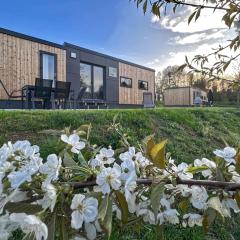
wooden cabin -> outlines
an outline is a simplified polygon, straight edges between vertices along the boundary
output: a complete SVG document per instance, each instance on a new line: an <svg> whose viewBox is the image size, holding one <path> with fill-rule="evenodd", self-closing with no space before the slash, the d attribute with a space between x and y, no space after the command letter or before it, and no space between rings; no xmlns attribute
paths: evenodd
<svg viewBox="0 0 240 240"><path fill-rule="evenodd" d="M26 85L34 85L37 77L54 80L66 81L66 51L62 45L57 44L11 31L0 28L0 78L9 93L15 90L21 90L22 87ZM2 100L7 99L7 96L1 85L0 87L0 99Z"/></svg>
<svg viewBox="0 0 240 240"><path fill-rule="evenodd" d="M194 106L194 100L197 96L201 97L202 100L206 102L207 100L207 92L202 90L198 88L190 87L173 87L164 90L164 105L167 106Z"/></svg>
<svg viewBox="0 0 240 240"><path fill-rule="evenodd" d="M143 107L143 93L151 94L154 101L155 81L155 70L150 68L133 63L74 45L66 42L62 45L8 30L0 27L0 79L9 93L16 90L20 90L27 85L34 85L36 78L50 79L54 81L66 81L71 82L71 87L75 99L77 99L81 88L86 86L86 92L83 98L103 100L113 107ZM1 102L7 99L7 95L0 84L0 108L3 108Z"/></svg>

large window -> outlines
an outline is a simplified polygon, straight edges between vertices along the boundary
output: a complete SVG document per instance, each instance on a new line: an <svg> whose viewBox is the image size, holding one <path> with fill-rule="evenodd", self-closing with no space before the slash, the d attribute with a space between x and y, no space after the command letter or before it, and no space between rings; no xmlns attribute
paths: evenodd
<svg viewBox="0 0 240 240"><path fill-rule="evenodd" d="M103 69L102 67L94 66L93 67L93 90L94 88L93 94L93 98L99 99L103 99Z"/></svg>
<svg viewBox="0 0 240 240"><path fill-rule="evenodd" d="M142 90L148 90L148 82L147 81L139 80L138 83L138 88Z"/></svg>
<svg viewBox="0 0 240 240"><path fill-rule="evenodd" d="M85 92L84 98L92 98L92 74L91 65L83 63L80 63L80 86L82 87L86 87L86 91Z"/></svg>
<svg viewBox="0 0 240 240"><path fill-rule="evenodd" d="M84 95L84 98L93 99L103 99L104 97L104 90L103 92L104 84L104 68L102 67L96 66L89 64L84 63L80 63L80 86L82 87L86 87L86 91Z"/></svg>
<svg viewBox="0 0 240 240"><path fill-rule="evenodd" d="M131 78L121 77L120 78L120 86L123 87L132 88L132 79Z"/></svg>
<svg viewBox="0 0 240 240"><path fill-rule="evenodd" d="M53 87L55 87L56 77L56 55L54 54L49 53L45 52L41 52L40 54L41 60L41 78L46 79L53 80Z"/></svg>

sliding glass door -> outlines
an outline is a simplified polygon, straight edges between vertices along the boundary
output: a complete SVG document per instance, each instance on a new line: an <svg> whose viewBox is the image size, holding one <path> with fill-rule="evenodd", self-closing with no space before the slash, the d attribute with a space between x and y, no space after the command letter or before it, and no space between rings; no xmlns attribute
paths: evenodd
<svg viewBox="0 0 240 240"><path fill-rule="evenodd" d="M89 64L84 63L80 63L80 86L82 87L86 87L86 91L84 96L85 100L86 98L91 99L104 99L104 68L102 67L97 66Z"/></svg>

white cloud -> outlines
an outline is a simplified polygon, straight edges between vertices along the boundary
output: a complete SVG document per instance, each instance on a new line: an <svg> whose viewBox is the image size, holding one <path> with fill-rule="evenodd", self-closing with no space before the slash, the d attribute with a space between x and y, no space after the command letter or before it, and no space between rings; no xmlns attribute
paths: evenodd
<svg viewBox="0 0 240 240"><path fill-rule="evenodd" d="M219 30L215 31L216 30L209 32L205 32L192 34L181 36L180 35L175 37L171 39L170 40L169 44L178 44L183 45L190 44L194 44L205 41L209 40L213 40L220 39L225 37L226 30Z"/></svg>
<svg viewBox="0 0 240 240"><path fill-rule="evenodd" d="M148 66L154 68L158 71L161 70L170 65L180 65L185 63L185 55L191 60L194 56L199 55L205 55L211 52L215 49L220 45L225 45L227 40L231 39L236 34L234 29L229 30L222 20L222 18L225 12L216 10L213 14L213 9L203 9L200 16L196 22L193 20L188 26L188 19L191 14L195 9L191 7L182 7L184 8L179 8L176 14L172 14L165 16L160 19L154 15L151 20L154 28L156 27L162 31L162 29L167 30L174 36L169 39L168 43L174 49L167 53L166 52L165 56L161 55L151 62L149 62ZM213 64L217 60L213 58L209 60L209 64ZM227 55L233 54L229 51L223 54Z"/></svg>
<svg viewBox="0 0 240 240"><path fill-rule="evenodd" d="M214 13L212 9L203 9L199 18L195 23L194 19L188 26L188 18L193 11L193 7L188 7L183 10L179 11L176 15L166 16L160 19L154 16L152 18L152 23L157 24L158 24L165 29L169 29L173 32L186 33L194 33L208 30L213 29L226 29L227 27L222 20L224 13L223 11L215 11Z"/></svg>

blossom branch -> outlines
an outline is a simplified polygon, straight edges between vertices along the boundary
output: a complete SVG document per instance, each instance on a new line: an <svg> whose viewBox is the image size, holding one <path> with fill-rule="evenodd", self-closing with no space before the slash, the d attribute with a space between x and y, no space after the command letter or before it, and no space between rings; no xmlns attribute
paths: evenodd
<svg viewBox="0 0 240 240"><path fill-rule="evenodd" d="M200 180L185 180L178 178L177 179L177 184L182 184L191 186L195 185L200 186L204 186L212 188L218 188L225 189L229 191L233 191L239 189L240 189L240 185L239 183L225 182L218 181ZM97 185L95 180L91 180L93 181L77 182L73 182L67 183L73 186L76 189L88 187L92 187ZM136 181L139 186L141 184L146 185L150 185L154 183L158 183L158 181L153 179L141 179L141 178Z"/></svg>

